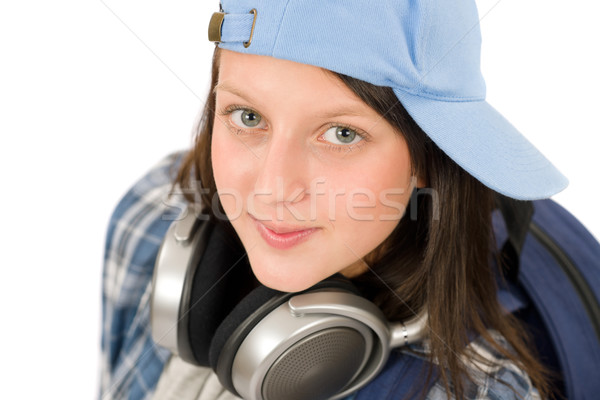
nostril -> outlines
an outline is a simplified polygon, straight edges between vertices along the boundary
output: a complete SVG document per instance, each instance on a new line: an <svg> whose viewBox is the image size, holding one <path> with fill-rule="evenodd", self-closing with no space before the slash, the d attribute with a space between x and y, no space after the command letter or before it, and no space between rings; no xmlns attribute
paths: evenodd
<svg viewBox="0 0 600 400"><path fill-rule="evenodd" d="M291 203L296 203L300 201L304 198L306 191L299 187L295 189L294 190L288 197L284 199L284 202Z"/></svg>
<svg viewBox="0 0 600 400"><path fill-rule="evenodd" d="M257 180L255 185L255 189L253 193L257 200L264 203L274 205L282 203L297 203L304 199L307 189L300 179L285 178L280 174L275 175L261 174Z"/></svg>

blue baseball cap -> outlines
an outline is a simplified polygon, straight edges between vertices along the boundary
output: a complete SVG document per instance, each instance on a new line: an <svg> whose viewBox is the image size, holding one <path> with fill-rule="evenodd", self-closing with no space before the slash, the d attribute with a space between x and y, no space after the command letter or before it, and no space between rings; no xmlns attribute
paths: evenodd
<svg viewBox="0 0 600 400"><path fill-rule="evenodd" d="M546 198L564 189L569 182L530 142L485 100L485 83L480 70L481 37L478 14L474 0L436 1L432 0L221 0L221 13L214 14L209 27L209 39L218 42L221 48L243 53L269 56L317 66L380 86L391 87L401 103L424 132L451 158L466 171L491 189L510 197L523 200Z"/></svg>

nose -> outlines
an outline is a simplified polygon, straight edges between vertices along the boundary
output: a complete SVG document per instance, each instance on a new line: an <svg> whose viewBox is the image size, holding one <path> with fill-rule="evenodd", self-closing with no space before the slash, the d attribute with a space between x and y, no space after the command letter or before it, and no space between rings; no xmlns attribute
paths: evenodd
<svg viewBox="0 0 600 400"><path fill-rule="evenodd" d="M258 196L257 201L266 205L273 206L286 203L292 204L301 202L307 195L309 177L308 162L304 141L297 135L274 132L270 138L258 168L255 185L255 191Z"/></svg>

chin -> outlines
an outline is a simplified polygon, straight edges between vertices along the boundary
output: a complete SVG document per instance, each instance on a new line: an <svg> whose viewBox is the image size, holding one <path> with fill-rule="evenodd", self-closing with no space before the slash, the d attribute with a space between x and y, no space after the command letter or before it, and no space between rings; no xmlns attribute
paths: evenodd
<svg viewBox="0 0 600 400"><path fill-rule="evenodd" d="M298 268L294 265L286 265L283 263L262 263L258 260L252 260L251 257L250 262L254 274L260 283L272 289L284 292L299 292L309 288L324 279L329 275L314 274L309 271L303 271L299 272L300 268Z"/></svg>
<svg viewBox="0 0 600 400"><path fill-rule="evenodd" d="M260 283L265 286L278 291L294 293L295 292L300 292L309 288L321 280L297 279L299 278L290 279L284 276L275 276L253 268L253 272Z"/></svg>

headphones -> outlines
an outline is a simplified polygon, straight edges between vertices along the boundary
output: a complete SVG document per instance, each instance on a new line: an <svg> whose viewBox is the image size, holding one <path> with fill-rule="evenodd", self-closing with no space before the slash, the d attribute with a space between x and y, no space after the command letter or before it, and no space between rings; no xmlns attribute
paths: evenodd
<svg viewBox="0 0 600 400"><path fill-rule="evenodd" d="M423 313L404 323L389 323L379 308L363 297L349 280L337 274L300 293L284 293L263 286L254 278L243 247L229 225L223 222L201 221L190 206L169 228L158 253L152 282L151 307L151 328L154 341L167 348L187 362L213 368L224 388L246 400L317 399L340 399L364 386L382 370L391 349L416 342L425 335L427 316Z"/></svg>

